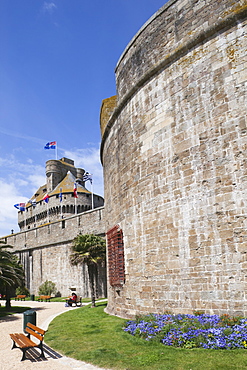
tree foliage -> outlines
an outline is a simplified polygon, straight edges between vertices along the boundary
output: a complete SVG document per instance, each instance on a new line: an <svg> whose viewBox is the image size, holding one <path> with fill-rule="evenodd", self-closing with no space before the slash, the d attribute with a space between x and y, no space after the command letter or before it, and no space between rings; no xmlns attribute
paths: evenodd
<svg viewBox="0 0 247 370"><path fill-rule="evenodd" d="M10 297L11 291L18 286L24 285L24 272L23 268L19 262L17 256L13 254L10 250L13 247L4 243L4 242L0 241L0 290L6 297L6 307L9 308L10 306Z"/></svg>
<svg viewBox="0 0 247 370"><path fill-rule="evenodd" d="M30 296L30 293L28 289L24 286L20 286L16 288L15 292L16 296L19 295L23 295Z"/></svg>
<svg viewBox="0 0 247 370"><path fill-rule="evenodd" d="M55 283L54 283L51 281L46 280L43 284L40 285L38 292L39 295L48 295L50 296L51 294L56 292L56 287Z"/></svg>
<svg viewBox="0 0 247 370"><path fill-rule="evenodd" d="M95 307L95 296L97 295L98 281L98 265L104 263L106 258L106 244L105 239L102 238L93 234L80 234L73 240L72 253L70 259L72 265L76 265L85 263L88 268L88 272L90 287L91 292L92 306Z"/></svg>

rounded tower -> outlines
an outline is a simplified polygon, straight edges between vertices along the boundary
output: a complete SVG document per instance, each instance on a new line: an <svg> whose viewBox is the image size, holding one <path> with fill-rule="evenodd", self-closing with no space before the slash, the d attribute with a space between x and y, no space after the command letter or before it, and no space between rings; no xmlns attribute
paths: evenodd
<svg viewBox="0 0 247 370"><path fill-rule="evenodd" d="M102 136L101 153L105 183L105 211L108 246L108 313L126 317L167 310L183 313L201 310L211 313L247 314L246 283L247 246L246 233L247 222L246 161L247 136L246 113L247 106L246 95L247 4L245 0L235 2L228 0L215 1L179 0L170 0L142 27L123 52L116 67L117 99L104 100L101 112L101 126ZM115 110L111 105L115 100Z"/></svg>
<svg viewBox="0 0 247 370"><path fill-rule="evenodd" d="M33 228L50 222L55 221L96 208L100 207L104 205L104 200L101 196L94 194L85 187L85 183L83 180L84 169L76 168L73 160L66 158L62 158L58 160L50 160L46 162L46 184L41 186L26 205L26 210L18 212L18 223L21 231Z"/></svg>

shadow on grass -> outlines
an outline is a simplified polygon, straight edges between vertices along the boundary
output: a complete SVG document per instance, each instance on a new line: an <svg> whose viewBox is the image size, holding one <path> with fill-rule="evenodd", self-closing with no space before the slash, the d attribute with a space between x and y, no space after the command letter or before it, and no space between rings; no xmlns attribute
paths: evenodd
<svg viewBox="0 0 247 370"><path fill-rule="evenodd" d="M46 309L45 307L33 307L35 308L24 306L12 306L11 308L6 310L6 308L4 307L0 307L0 320L5 321L10 321L11 318L11 321L19 319L16 317L15 319L14 315L16 314L20 314L31 309L31 310L36 311L40 311Z"/></svg>
<svg viewBox="0 0 247 370"><path fill-rule="evenodd" d="M18 314L22 313L27 310L31 308L29 307L25 307L15 306L8 309L7 309L4 307L0 307L0 318L2 319L9 318L10 315Z"/></svg>
<svg viewBox="0 0 247 370"><path fill-rule="evenodd" d="M98 302L96 303L96 307L100 307L102 306L106 307L107 306L107 302L103 301L105 302ZM87 305L90 306L90 305L91 304ZM91 307L94 308L95 308L95 307Z"/></svg>

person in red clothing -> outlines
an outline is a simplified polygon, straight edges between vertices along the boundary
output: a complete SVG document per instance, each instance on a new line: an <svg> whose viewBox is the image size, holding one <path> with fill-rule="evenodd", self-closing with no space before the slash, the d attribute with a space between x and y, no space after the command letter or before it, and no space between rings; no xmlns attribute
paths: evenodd
<svg viewBox="0 0 247 370"><path fill-rule="evenodd" d="M76 303L77 297L76 293L73 292L72 295L67 302L68 302L69 306L72 306L72 303Z"/></svg>

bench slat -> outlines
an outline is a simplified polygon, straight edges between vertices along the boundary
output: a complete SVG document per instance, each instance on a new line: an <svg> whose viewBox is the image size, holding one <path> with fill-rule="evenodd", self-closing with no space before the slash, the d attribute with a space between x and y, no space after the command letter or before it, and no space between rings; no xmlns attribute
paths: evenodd
<svg viewBox="0 0 247 370"><path fill-rule="evenodd" d="M35 332L28 327L26 327L25 330L28 334L30 334L38 339L38 340L43 341L43 336L42 336L39 334Z"/></svg>
<svg viewBox="0 0 247 370"><path fill-rule="evenodd" d="M10 336L16 343L20 348L36 347L38 345L32 341L23 334L16 333L14 334L10 334Z"/></svg>
<svg viewBox="0 0 247 370"><path fill-rule="evenodd" d="M35 331L41 334L42 335L44 335L46 331L40 328L29 322L27 324L28 328L29 327Z"/></svg>

